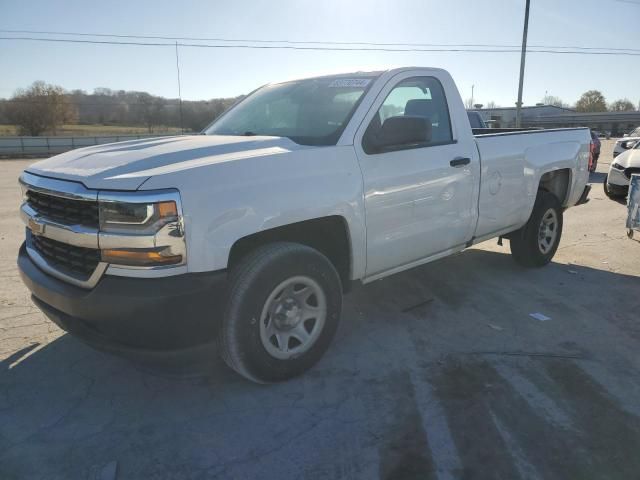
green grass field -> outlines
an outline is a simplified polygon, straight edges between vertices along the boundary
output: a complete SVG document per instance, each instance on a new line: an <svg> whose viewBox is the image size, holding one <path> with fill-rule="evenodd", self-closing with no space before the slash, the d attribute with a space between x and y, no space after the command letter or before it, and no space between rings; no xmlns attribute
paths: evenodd
<svg viewBox="0 0 640 480"><path fill-rule="evenodd" d="M124 135L149 134L147 127L131 126L116 126L94 125L63 125L56 133L57 136L81 136ZM13 125L0 125L0 136L13 136L17 135L17 128ZM176 127L158 127L153 130L152 134L159 134L180 133L180 129Z"/></svg>

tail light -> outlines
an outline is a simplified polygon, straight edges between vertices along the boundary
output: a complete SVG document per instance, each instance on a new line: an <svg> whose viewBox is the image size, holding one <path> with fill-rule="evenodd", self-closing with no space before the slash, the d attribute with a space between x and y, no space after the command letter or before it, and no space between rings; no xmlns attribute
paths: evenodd
<svg viewBox="0 0 640 480"><path fill-rule="evenodd" d="M592 169L594 155L595 145L593 141L593 139L590 143L589 156L588 166L588 170L591 171Z"/></svg>

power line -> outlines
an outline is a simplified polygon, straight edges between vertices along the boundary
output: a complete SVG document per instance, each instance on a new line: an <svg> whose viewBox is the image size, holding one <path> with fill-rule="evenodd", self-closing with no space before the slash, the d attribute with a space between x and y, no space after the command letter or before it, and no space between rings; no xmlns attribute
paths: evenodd
<svg viewBox="0 0 640 480"><path fill-rule="evenodd" d="M61 43L90 44L137 46L147 46L174 47L176 44L181 47L228 49L273 49L325 51L336 51L409 52L454 52L477 53L520 53L520 49L506 48L400 48L375 47L371 48L353 47L300 46L296 45L268 45L226 44L182 43L178 42L172 43L124 41L90 40L32 37L0 37L0 40L31 41ZM613 56L640 56L640 52L614 51L594 51L572 50L568 49L558 50L549 48L528 49L530 53Z"/></svg>
<svg viewBox="0 0 640 480"><path fill-rule="evenodd" d="M0 33L78 36L142 39L180 41L193 41L204 42L208 41L219 42L231 42L265 44L317 45L341 45L345 46L356 45L387 47L462 47L495 48L520 48L520 45L513 44L473 44L469 43L455 44L427 43L409 43L393 42L389 43L358 41L302 41L267 39L254 39L207 37L188 37L153 35L140 35L124 34L54 31L19 30L0 29ZM533 48L554 49L595 50L624 51L640 53L640 49L628 48L604 47L561 45L529 45Z"/></svg>

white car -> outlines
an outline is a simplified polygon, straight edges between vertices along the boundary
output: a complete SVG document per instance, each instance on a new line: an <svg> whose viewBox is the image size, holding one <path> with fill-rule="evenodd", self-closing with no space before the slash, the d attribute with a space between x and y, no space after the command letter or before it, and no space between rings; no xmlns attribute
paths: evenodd
<svg viewBox="0 0 640 480"><path fill-rule="evenodd" d="M632 131L628 134L626 134L621 138L616 141L613 152L613 157L615 158L622 153L629 149L633 148L640 140L640 127L638 127Z"/></svg>
<svg viewBox="0 0 640 480"><path fill-rule="evenodd" d="M540 267L550 262L561 239L564 209L586 201L591 136L587 128L508 132L474 136L461 98L451 76L442 69L414 67L312 78L267 85L255 91L215 121L202 135L165 137L89 147L68 152L29 166L20 178L25 198L20 211L26 226L26 240L17 257L22 279L45 314L64 329L91 343L114 350L175 351L217 341L224 361L239 373L257 382L281 381L302 373L318 361L327 349L339 323L343 295L354 281L366 283L461 251L474 244L495 237L508 238L514 259L524 266Z"/></svg>
<svg viewBox="0 0 640 480"><path fill-rule="evenodd" d="M633 148L626 150L615 158L611 165L608 173L604 180L604 191L609 198L618 199L626 197L628 193L630 180L632 174L640 174L640 142L637 142Z"/></svg>

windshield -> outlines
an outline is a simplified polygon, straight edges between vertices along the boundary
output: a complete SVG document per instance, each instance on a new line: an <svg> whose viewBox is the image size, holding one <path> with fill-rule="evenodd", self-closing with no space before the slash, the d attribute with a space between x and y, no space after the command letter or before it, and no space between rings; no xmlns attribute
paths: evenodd
<svg viewBox="0 0 640 480"><path fill-rule="evenodd" d="M268 85L256 91L212 124L204 133L211 135L231 135L250 136L257 135L286 137L297 143L307 145L335 145L359 103L375 77L371 76L358 76L353 78L339 77L325 77Z"/></svg>

